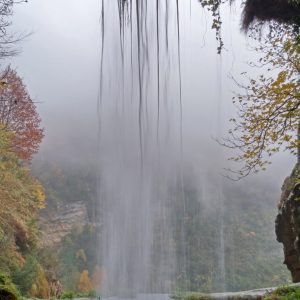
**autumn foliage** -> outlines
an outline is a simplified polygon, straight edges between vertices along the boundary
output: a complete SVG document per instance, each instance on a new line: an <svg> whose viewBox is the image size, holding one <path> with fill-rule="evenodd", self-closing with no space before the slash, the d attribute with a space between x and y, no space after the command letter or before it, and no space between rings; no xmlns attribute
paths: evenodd
<svg viewBox="0 0 300 300"><path fill-rule="evenodd" d="M239 94L234 98L234 102L238 109L237 118L232 118L231 121L233 125L228 137L223 140L223 144L228 147L237 150L237 155L231 158L234 161L243 163L242 167L233 174L238 179L244 177L251 173L255 173L261 170L265 170L270 161L270 157L281 150L287 150L296 155L298 153L298 158L300 162L300 143L299 139L300 129L300 76L300 48L299 39L294 37L291 29L284 27L281 32L275 32L272 39L268 36L265 41L257 49L258 52L263 54L257 65L262 68L267 68L266 73L269 75L260 75L258 79L253 79L246 77L248 85L240 85L244 90L244 94Z"/></svg>
<svg viewBox="0 0 300 300"><path fill-rule="evenodd" d="M25 251L28 246L36 240L36 232L35 227L30 225L31 220L35 218L38 210L43 207L45 198L44 193L44 189L38 181L30 175L30 170L20 164L19 160L16 155L12 150L11 144L12 134L4 130L0 123L0 212L0 240L6 243L0 243L0 266L3 258L7 257L6 250L11 249L10 254L14 253L15 259L22 262L22 257L18 250ZM8 261L2 263L6 265L13 263L12 258Z"/></svg>
<svg viewBox="0 0 300 300"><path fill-rule="evenodd" d="M89 292L92 290L100 291L103 279L103 272L99 266L96 266L93 273L92 277L90 278L88 270L83 270L80 275L78 286L78 290L85 293Z"/></svg>
<svg viewBox="0 0 300 300"><path fill-rule="evenodd" d="M81 275L80 275L78 287L79 291L84 292L88 292L93 289L91 288L93 287L91 281L90 277L89 276L89 272L87 270L83 270L85 271L82 271Z"/></svg>
<svg viewBox="0 0 300 300"><path fill-rule="evenodd" d="M40 126L41 120L36 110L36 107L29 94L22 80L15 71L9 68L2 74L3 81L0 88L0 122L4 127L7 130L14 133L12 144L14 148L14 151L20 159L29 160L33 154L37 152L40 144L44 135L43 130Z"/></svg>
<svg viewBox="0 0 300 300"><path fill-rule="evenodd" d="M48 299L49 297L49 286L48 282L46 278L44 269L40 266L38 267L37 278L36 277L35 282L32 286L30 291L30 295L33 297L37 297L43 299Z"/></svg>
<svg viewBox="0 0 300 300"><path fill-rule="evenodd" d="M5 83L0 82L0 270L12 276L13 280L25 295L32 286L32 292L38 295L46 295L47 286L43 270L36 267L38 263L31 259L28 255L31 251L37 248L38 234L38 229L36 220L39 209L44 207L45 196L43 187L36 178L32 176L27 164L22 163L22 159L29 160L33 154L37 151L43 135L43 131L40 127L40 119L36 111L35 105L30 98L25 87L15 71L8 69L1 77L5 79ZM32 285L35 279L37 286Z"/></svg>

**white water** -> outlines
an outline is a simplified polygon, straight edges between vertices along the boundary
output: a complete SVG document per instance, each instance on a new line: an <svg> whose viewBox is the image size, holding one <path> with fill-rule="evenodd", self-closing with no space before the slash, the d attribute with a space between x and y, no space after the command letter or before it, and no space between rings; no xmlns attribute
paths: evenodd
<svg viewBox="0 0 300 300"><path fill-rule="evenodd" d="M185 177L191 174L203 174L196 178L196 187L201 194L203 185L209 192L200 202L209 202L212 207L219 207L219 215L216 230L216 239L218 263L216 288L220 291L225 289L224 232L222 219L224 212L222 190L223 186L209 182L206 173L214 168L219 171L219 161L213 168L207 165L203 156L202 141L198 141L197 132L191 125L196 120L191 116L199 106L192 104L200 87L193 75L195 66L191 62L198 60L197 53L201 48L202 41L198 41L193 51L195 36L180 36L192 25L189 6L181 1L178 7L176 0L160 1L132 1L132 7L122 8L123 1L103 0L102 21L102 45L100 73L99 124L99 195L102 225L102 233L100 247L100 259L104 272L103 290L105 295L133 295L143 293L169 293L175 288L178 280L183 281L182 288L188 290L190 286L186 283L188 253L185 228L187 203L185 188ZM213 117L204 112L204 118L209 120L206 125L211 124ZM195 1L193 9L201 14L201 7ZM205 149L209 142L205 141L203 145ZM177 216L182 216L182 221L177 220ZM217 51L214 43L212 51ZM184 77L190 72L190 78ZM211 110L205 106L206 112ZM209 128L204 129L210 134ZM194 26L200 26L197 21Z"/></svg>

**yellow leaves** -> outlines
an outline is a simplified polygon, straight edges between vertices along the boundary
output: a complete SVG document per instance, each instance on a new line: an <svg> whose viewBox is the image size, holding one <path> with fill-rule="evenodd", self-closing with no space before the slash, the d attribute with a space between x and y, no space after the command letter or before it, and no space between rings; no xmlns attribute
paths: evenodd
<svg viewBox="0 0 300 300"><path fill-rule="evenodd" d="M93 287L91 281L89 277L89 272L86 270L84 270L80 275L78 286L79 291L84 292L89 292Z"/></svg>
<svg viewBox="0 0 300 300"><path fill-rule="evenodd" d="M272 142L276 142L278 138L278 135L276 131L274 131L270 133L270 138Z"/></svg>
<svg viewBox="0 0 300 300"><path fill-rule="evenodd" d="M36 240L36 227L31 221L36 218L37 210L45 206L44 205L45 198L43 186L34 178L30 174L29 169L23 166L11 147L11 134L2 128L3 130L0 129L0 233L3 227L10 236L14 237L18 236L18 240L22 242L25 246L30 240L33 244ZM16 250L15 257L19 254Z"/></svg>
<svg viewBox="0 0 300 300"><path fill-rule="evenodd" d="M34 297L38 297L38 289L36 284L34 283L31 288L29 293L30 295L30 296Z"/></svg>
<svg viewBox="0 0 300 300"><path fill-rule="evenodd" d="M254 79L245 75L249 83L241 86L245 88L246 94L237 94L233 100L238 109L238 118L231 118L230 120L234 127L229 130L229 138L225 139L224 145L239 151L236 157L231 158L231 160L244 163L244 167L237 171L238 176L242 177L252 172L256 172L259 170L264 170L269 163L269 158L281 149L288 150L295 155L300 145L297 136L298 125L300 120L300 46L287 33L276 39L269 41L266 49L265 44L261 49L264 55L260 60L262 67L272 71L279 70L277 74L272 72L270 76L261 75Z"/></svg>
<svg viewBox="0 0 300 300"><path fill-rule="evenodd" d="M32 192L36 200L37 204L37 208L41 209L45 207L45 195L43 186L37 181L36 181L33 187L33 191Z"/></svg>
<svg viewBox="0 0 300 300"><path fill-rule="evenodd" d="M47 280L46 277L44 269L39 265L38 268L37 277L30 290L30 296L37 298L44 299L48 299L49 297L49 285Z"/></svg>
<svg viewBox="0 0 300 300"><path fill-rule="evenodd" d="M283 138L283 141L288 142L292 139L292 136L287 134L285 134Z"/></svg>

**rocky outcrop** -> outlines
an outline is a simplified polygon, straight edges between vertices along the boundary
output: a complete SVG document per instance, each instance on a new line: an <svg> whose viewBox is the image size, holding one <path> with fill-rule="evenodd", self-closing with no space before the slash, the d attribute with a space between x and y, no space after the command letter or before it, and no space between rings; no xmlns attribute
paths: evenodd
<svg viewBox="0 0 300 300"><path fill-rule="evenodd" d="M41 242L44 247L54 247L59 244L64 237L70 233L74 229L78 228L78 229L82 228L89 222L87 210L86 206L84 202L76 202L72 203L66 204L61 204L54 208L47 207L41 212L40 219L40 226L42 235L41 238Z"/></svg>
<svg viewBox="0 0 300 300"><path fill-rule="evenodd" d="M298 1L278 0L246 0L245 3L243 12L242 25L243 29L246 30L255 22L263 22L261 23L276 21L274 22L293 25L300 26L300 5Z"/></svg>
<svg viewBox="0 0 300 300"><path fill-rule="evenodd" d="M276 287L271 287L267 288L264 288L246 291L234 292L216 293L208 294L207 297L202 298L202 300L241 300L243 299L248 300L253 299L260 300L269 295L278 288ZM289 285L292 287L299 287L299 284L292 284L294 285Z"/></svg>
<svg viewBox="0 0 300 300"><path fill-rule="evenodd" d="M261 300L271 295L274 291L278 289L278 287L271 287L267 288L264 288L246 291L235 292L213 293L208 294L202 293L187 293L186 296L184 292L182 296L178 295L172 296L170 297L177 300L234 300L241 300L243 299L248 300L252 299L253 300ZM300 284L292 284L285 287L288 289L299 288ZM153 300L165 300L167 299L161 298L153 298ZM140 300L138 296L136 300ZM273 296L272 299L275 299ZM277 296L276 299L279 299ZM291 299L293 298L288 298Z"/></svg>
<svg viewBox="0 0 300 300"><path fill-rule="evenodd" d="M282 192L278 208L278 213L275 224L277 240L283 244L284 254L284 264L286 264L291 273L293 282L300 282L300 164L297 164L292 173L284 182L282 188Z"/></svg>

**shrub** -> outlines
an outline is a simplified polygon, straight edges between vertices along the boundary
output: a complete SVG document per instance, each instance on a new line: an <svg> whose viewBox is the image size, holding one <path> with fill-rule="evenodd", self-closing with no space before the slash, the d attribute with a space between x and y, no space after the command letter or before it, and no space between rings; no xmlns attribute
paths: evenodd
<svg viewBox="0 0 300 300"><path fill-rule="evenodd" d="M64 293L63 291L63 295L62 293L61 299L71 299L75 298L76 295L75 294L73 291L65 291Z"/></svg>
<svg viewBox="0 0 300 300"><path fill-rule="evenodd" d="M94 298L99 297L99 293L94 289L90 290L88 293L88 297Z"/></svg>
<svg viewBox="0 0 300 300"><path fill-rule="evenodd" d="M264 296L264 300L300 300L300 289L299 287L287 286L283 286L285 287L280 287L278 288L270 294L265 297Z"/></svg>
<svg viewBox="0 0 300 300"><path fill-rule="evenodd" d="M16 287L12 282L9 276L3 273L0 273L0 299L11 300L17 300L21 299L20 294Z"/></svg>
<svg viewBox="0 0 300 300"><path fill-rule="evenodd" d="M18 287L22 293L23 294L27 294L30 290L33 284L34 284L38 274L39 265L35 257L29 255L26 259L25 264L21 267L15 270L13 273L12 278L13 276L13 281Z"/></svg>
<svg viewBox="0 0 300 300"><path fill-rule="evenodd" d="M92 289L92 285L91 281L89 277L89 273L88 270L83 270L80 276L78 287L79 291L86 293L90 291Z"/></svg>

